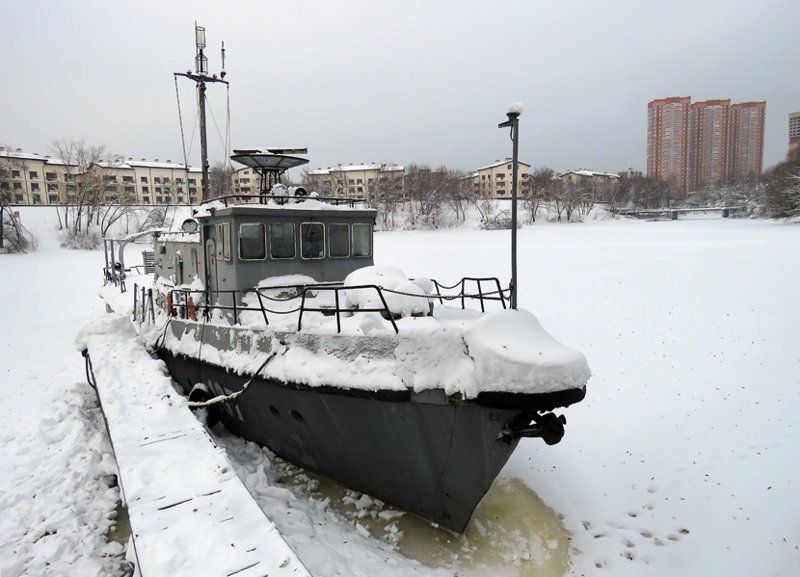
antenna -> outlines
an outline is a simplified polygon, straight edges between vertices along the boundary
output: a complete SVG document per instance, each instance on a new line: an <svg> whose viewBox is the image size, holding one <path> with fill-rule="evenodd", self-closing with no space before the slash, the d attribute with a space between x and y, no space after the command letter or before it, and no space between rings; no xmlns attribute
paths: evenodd
<svg viewBox="0 0 800 577"><path fill-rule="evenodd" d="M208 63L207 58L204 54L203 50L206 46L205 31L205 27L199 26L198 27L195 22L196 54L196 73L200 75L205 75L208 71Z"/></svg>
<svg viewBox="0 0 800 577"><path fill-rule="evenodd" d="M221 46L221 67L220 78L224 78L226 74L225 67L225 52L226 54L225 48L224 41L222 41Z"/></svg>
<svg viewBox="0 0 800 577"><path fill-rule="evenodd" d="M208 73L208 60L204 53L206 42L205 27L199 26L195 23L196 58L195 58L196 70L194 74L190 72L184 73L174 73L174 77L181 76L188 78L196 83L198 92L198 101L200 128L201 160L202 179L201 180L202 200L206 201L209 197L209 167L207 155L206 122L205 116L206 100L205 94L206 90L206 83L212 83L219 82L227 85L228 82L218 77L215 73L212 77ZM224 42L223 44L223 64L224 62ZM225 73L221 71L221 77L224 77Z"/></svg>

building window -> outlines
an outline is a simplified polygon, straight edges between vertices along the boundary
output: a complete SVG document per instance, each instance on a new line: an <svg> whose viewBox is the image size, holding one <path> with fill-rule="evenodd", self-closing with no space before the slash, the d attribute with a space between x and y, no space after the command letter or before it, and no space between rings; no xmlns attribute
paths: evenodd
<svg viewBox="0 0 800 577"><path fill-rule="evenodd" d="M196 185L196 179L190 178L188 181L189 185Z"/></svg>
<svg viewBox="0 0 800 577"><path fill-rule="evenodd" d="M148 177L146 176L141 176L140 179L141 183L145 184L148 183Z"/></svg>
<svg viewBox="0 0 800 577"><path fill-rule="evenodd" d="M57 192L58 190L58 183L56 182L48 182L47 185L48 192Z"/></svg>
<svg viewBox="0 0 800 577"><path fill-rule="evenodd" d="M350 254L350 233L348 224L330 224L328 227L328 247L329 255L335 258L348 257Z"/></svg>
<svg viewBox="0 0 800 577"><path fill-rule="evenodd" d="M18 170L12 170L11 173L11 177L14 178L20 178L21 176L21 172Z"/></svg>
<svg viewBox="0 0 800 577"><path fill-rule="evenodd" d="M372 225L368 224L352 224L352 255L358 257L367 257L371 255L372 251Z"/></svg>
<svg viewBox="0 0 800 577"><path fill-rule="evenodd" d="M46 173L45 174L45 179L48 180L57 180L57 174L54 172L48 172Z"/></svg>
<svg viewBox="0 0 800 577"><path fill-rule="evenodd" d="M30 180L34 180L38 179L38 172L36 171L30 171L29 174L29 178Z"/></svg>
<svg viewBox="0 0 800 577"><path fill-rule="evenodd" d="M34 192L38 192L40 191L40 187L38 183L32 183L31 186L31 191Z"/></svg>
<svg viewBox="0 0 800 577"><path fill-rule="evenodd" d="M51 204L57 204L59 199L57 195L49 195L48 198L48 202Z"/></svg>
<svg viewBox="0 0 800 577"><path fill-rule="evenodd" d="M33 204L41 204L41 197L39 194L35 194L34 196L33 194Z"/></svg>
<svg viewBox="0 0 800 577"><path fill-rule="evenodd" d="M270 225L270 251L271 257L276 259L295 258L295 233L294 224L290 223L276 223Z"/></svg>
<svg viewBox="0 0 800 577"><path fill-rule="evenodd" d="M260 223L244 223L239 225L239 257L243 260L262 260L266 258L266 229L264 224Z"/></svg>
<svg viewBox="0 0 800 577"><path fill-rule="evenodd" d="M20 204L24 202L24 196L20 194L16 194L18 195L15 195L15 199L16 203Z"/></svg>
<svg viewBox="0 0 800 577"><path fill-rule="evenodd" d="M301 233L301 258L306 259L319 259L325 257L324 244L324 225L321 223L302 223L300 231Z"/></svg>
<svg viewBox="0 0 800 577"><path fill-rule="evenodd" d="M142 202L145 204L149 204L150 202L150 200L149 196L143 196L142 198Z"/></svg>

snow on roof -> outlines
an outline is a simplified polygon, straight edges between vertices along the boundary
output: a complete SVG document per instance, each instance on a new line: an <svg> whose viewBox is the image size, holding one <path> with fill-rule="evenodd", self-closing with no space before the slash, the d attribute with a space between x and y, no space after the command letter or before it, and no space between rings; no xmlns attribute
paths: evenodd
<svg viewBox="0 0 800 577"><path fill-rule="evenodd" d="M11 158L23 160L36 160L41 161L47 164L58 165L69 165L64 160L36 153L32 153L24 152L18 149L16 150L0 150L0 157L7 158Z"/></svg>
<svg viewBox="0 0 800 577"><path fill-rule="evenodd" d="M565 172L558 175L560 177L564 176L568 174L575 174L581 176L586 176L590 177L595 176L601 176L611 178L619 178L619 174L594 171L586 169L579 169L575 170L569 170Z"/></svg>
<svg viewBox="0 0 800 577"><path fill-rule="evenodd" d="M484 170L494 168L512 162L512 158L505 158L507 159L495 161L494 163L477 169L478 172ZM518 164L522 166L531 167L531 165L521 161L518 161Z"/></svg>
<svg viewBox="0 0 800 577"><path fill-rule="evenodd" d="M332 167L316 169L308 172L309 175L326 175L337 172L358 171L378 170L379 171L404 171L404 165L382 164L363 164L359 165L339 165Z"/></svg>
<svg viewBox="0 0 800 577"><path fill-rule="evenodd" d="M101 160L95 163L102 168L114 168L118 169L135 168L157 168L179 170L186 170L185 165L180 163L152 161L147 161L143 160L139 161L119 159L120 160ZM41 161L47 164L53 165L74 166L60 158L34 153L25 152L20 149L12 150L4 149L0 149L0 158L10 158L24 160L34 160ZM188 169L191 172L200 172L201 168L189 166Z"/></svg>

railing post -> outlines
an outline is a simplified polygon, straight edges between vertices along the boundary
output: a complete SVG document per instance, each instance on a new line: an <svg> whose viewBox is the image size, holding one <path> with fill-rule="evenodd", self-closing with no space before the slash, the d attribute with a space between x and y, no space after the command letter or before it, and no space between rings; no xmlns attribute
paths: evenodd
<svg viewBox="0 0 800 577"><path fill-rule="evenodd" d="M135 283L134 286L133 295L134 299L133 306L133 321L136 322L137 320L137 306L138 288L138 284Z"/></svg>
<svg viewBox="0 0 800 577"><path fill-rule="evenodd" d="M255 292L257 296L264 321L265 321L265 326L269 326L268 318L267 317L265 308L264 308L262 296L259 290L255 288Z"/></svg>
<svg viewBox="0 0 800 577"><path fill-rule="evenodd" d="M335 300L336 319L337 323L337 334L341 333L340 313L339 302L339 292L340 288L334 288Z"/></svg>

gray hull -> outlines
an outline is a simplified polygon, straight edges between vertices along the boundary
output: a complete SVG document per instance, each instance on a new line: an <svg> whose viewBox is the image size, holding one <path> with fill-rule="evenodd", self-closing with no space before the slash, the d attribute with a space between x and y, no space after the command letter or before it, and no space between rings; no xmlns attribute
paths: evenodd
<svg viewBox="0 0 800 577"><path fill-rule="evenodd" d="M352 489L363 492L456 531L463 531L474 510L517 445L519 438L500 435L505 427L521 415L568 405L581 400L585 394L585 388L537 395L501 394L482 395L471 401L449 398L439 391L416 394L406 391L365 392L331 387L308 387L256 378L234 406L227 406L221 413L222 422L231 432L267 447L286 460L334 479ZM196 359L173 355L164 349L159 352L173 377L187 392L200 381L216 391L237 392L250 377L229 372L222 368Z"/></svg>

